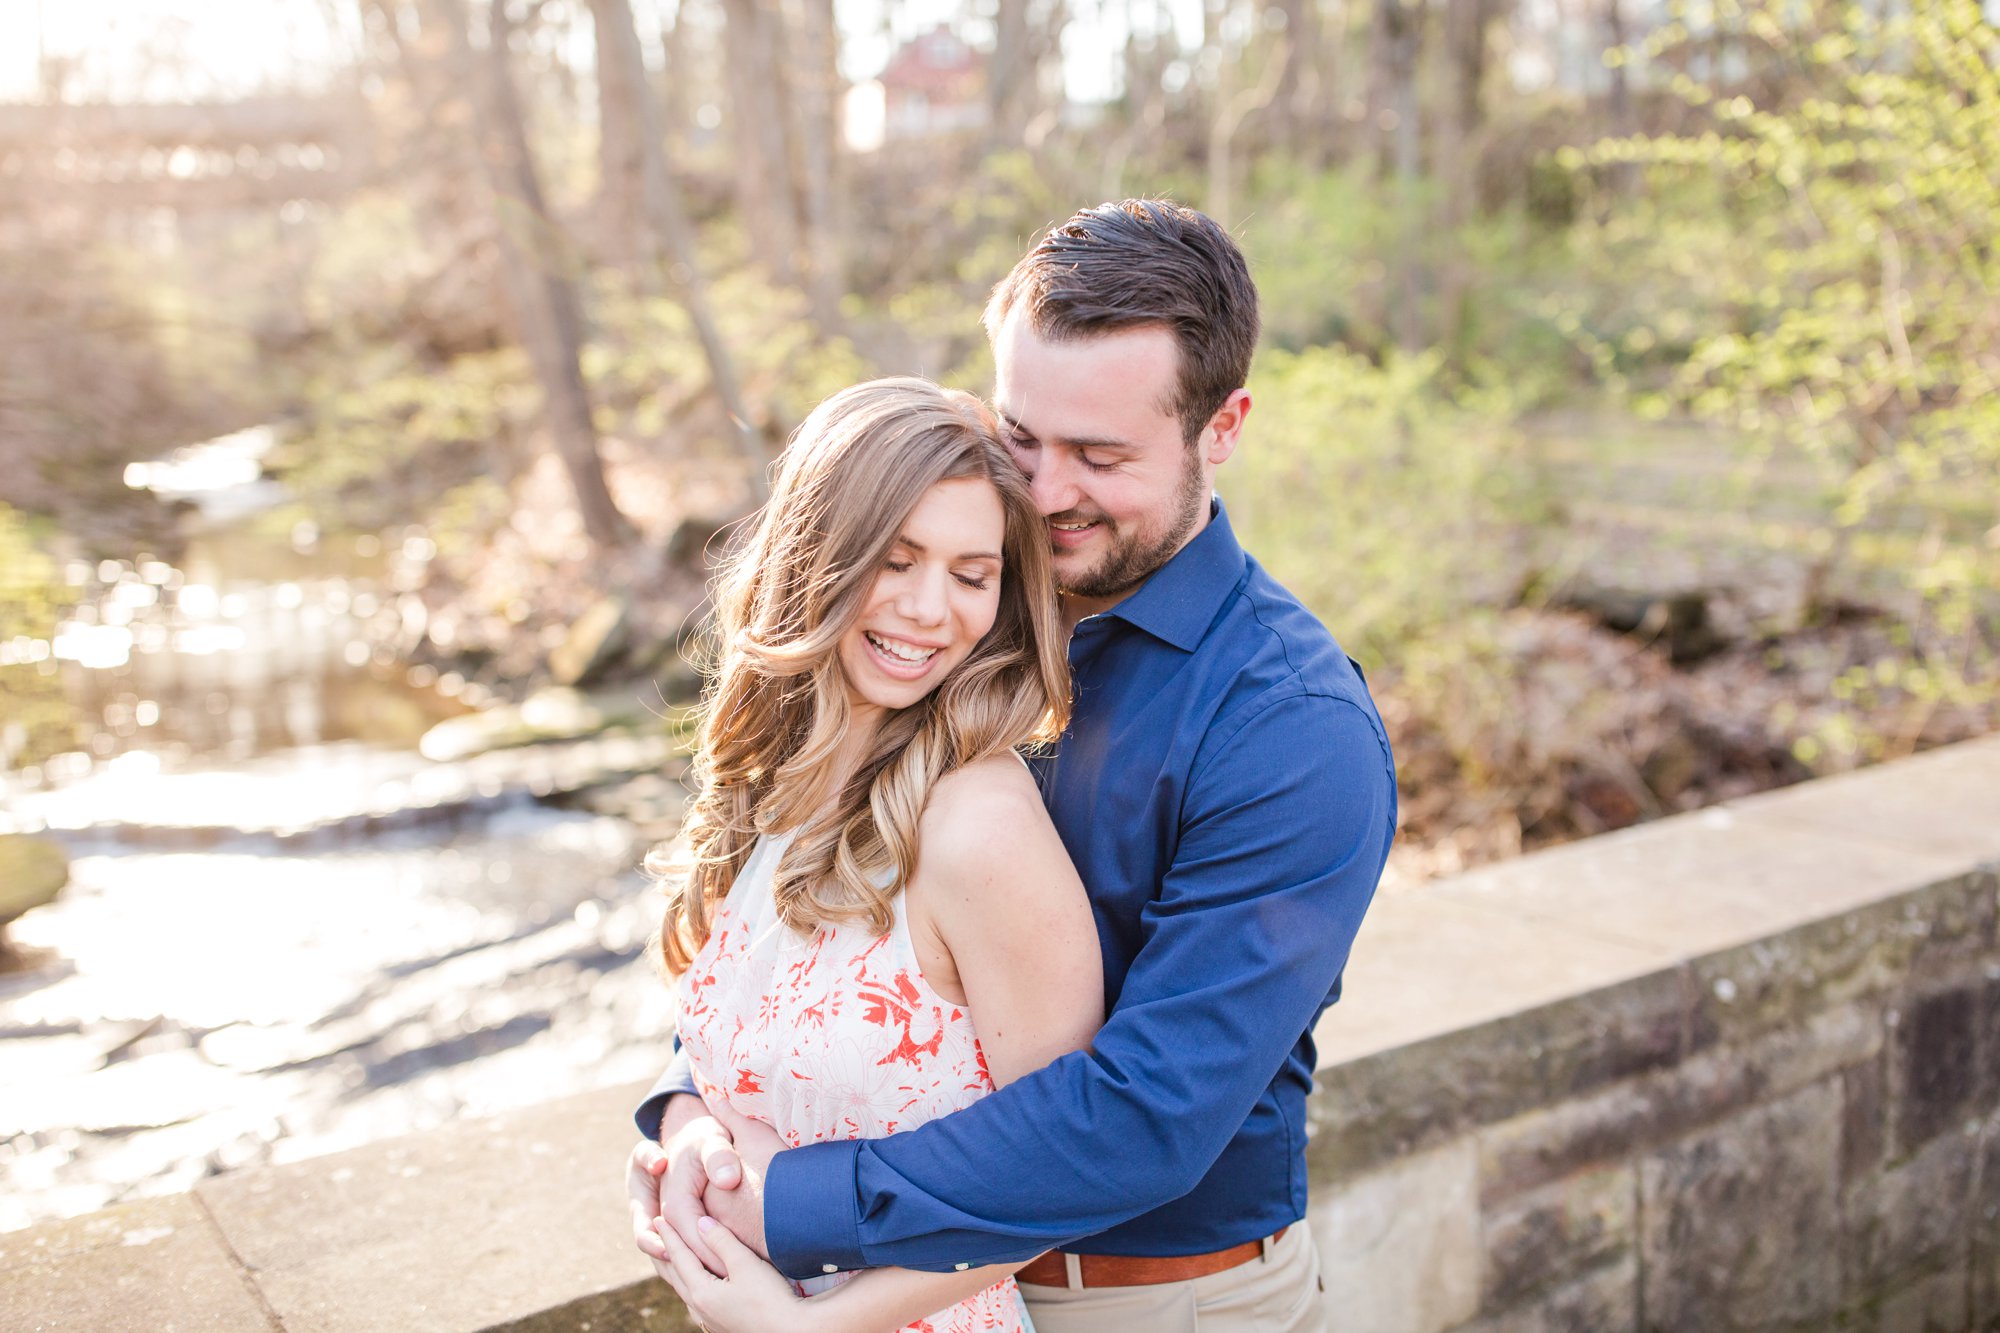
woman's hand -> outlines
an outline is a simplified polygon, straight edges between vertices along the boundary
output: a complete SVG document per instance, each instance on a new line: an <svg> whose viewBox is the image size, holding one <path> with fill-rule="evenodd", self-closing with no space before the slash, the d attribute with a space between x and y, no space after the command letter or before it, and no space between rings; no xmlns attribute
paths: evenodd
<svg viewBox="0 0 2000 1333"><path fill-rule="evenodd" d="M697 1219L709 1210L703 1197L710 1188L732 1189L742 1182L742 1166L727 1131L709 1115L701 1097L681 1093L670 1098L662 1119L664 1143L639 1142L628 1158L627 1179L635 1241L639 1249L659 1267L665 1262L655 1225L663 1218L714 1272L720 1269L697 1228Z"/></svg>
<svg viewBox="0 0 2000 1333"><path fill-rule="evenodd" d="M666 1258L663 1274L699 1324L711 1333L789 1333L815 1325L808 1311L808 1300L795 1292L791 1283L712 1218L702 1217L697 1227L725 1269L722 1276L713 1275L669 1226L659 1229Z"/></svg>

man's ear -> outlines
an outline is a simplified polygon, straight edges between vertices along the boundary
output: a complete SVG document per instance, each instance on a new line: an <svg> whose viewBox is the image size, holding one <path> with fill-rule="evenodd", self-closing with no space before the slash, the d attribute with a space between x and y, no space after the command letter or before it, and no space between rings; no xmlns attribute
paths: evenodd
<svg viewBox="0 0 2000 1333"><path fill-rule="evenodd" d="M1252 401L1247 389L1239 388L1230 394L1221 407L1212 415L1204 429L1203 457L1210 465L1219 465L1233 455L1239 441L1242 429L1252 406Z"/></svg>

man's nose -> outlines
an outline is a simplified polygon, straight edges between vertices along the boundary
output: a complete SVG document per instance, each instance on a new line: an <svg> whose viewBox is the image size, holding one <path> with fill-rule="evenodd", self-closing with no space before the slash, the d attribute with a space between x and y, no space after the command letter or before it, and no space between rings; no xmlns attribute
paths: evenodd
<svg viewBox="0 0 2000 1333"><path fill-rule="evenodd" d="M1061 458L1060 451L1046 447L1038 451L1034 469L1028 476L1031 496L1039 512L1045 517L1061 513L1076 507L1079 495L1072 466Z"/></svg>

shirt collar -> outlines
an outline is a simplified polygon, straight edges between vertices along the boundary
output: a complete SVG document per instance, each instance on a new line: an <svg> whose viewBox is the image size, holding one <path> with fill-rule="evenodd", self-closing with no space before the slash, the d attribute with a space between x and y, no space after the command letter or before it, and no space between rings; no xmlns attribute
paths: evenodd
<svg viewBox="0 0 2000 1333"><path fill-rule="evenodd" d="M1134 593L1102 614L1124 621L1184 651L1194 651L1230 593L1237 587L1244 573L1246 557L1231 528L1220 498L1212 498L1209 523Z"/></svg>

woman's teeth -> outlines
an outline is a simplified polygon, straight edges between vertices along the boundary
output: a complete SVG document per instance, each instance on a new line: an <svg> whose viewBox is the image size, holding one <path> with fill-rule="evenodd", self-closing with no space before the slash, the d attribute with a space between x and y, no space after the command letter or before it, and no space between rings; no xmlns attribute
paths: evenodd
<svg viewBox="0 0 2000 1333"><path fill-rule="evenodd" d="M864 631L867 640L880 651L898 660L913 663L919 663L927 660L937 652L936 648L921 648L884 639L872 633Z"/></svg>

